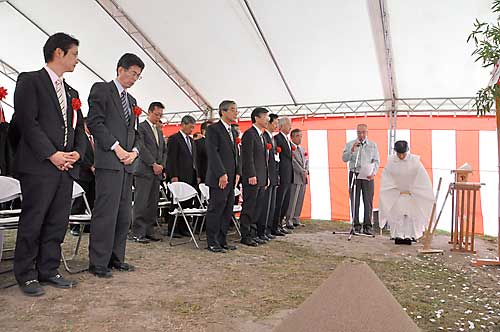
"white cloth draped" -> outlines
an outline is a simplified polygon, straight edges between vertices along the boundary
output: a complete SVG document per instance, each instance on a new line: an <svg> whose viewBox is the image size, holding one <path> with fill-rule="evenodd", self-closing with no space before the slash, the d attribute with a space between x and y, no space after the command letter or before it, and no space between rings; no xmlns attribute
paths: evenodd
<svg viewBox="0 0 500 332"><path fill-rule="evenodd" d="M380 227L384 227L387 222L389 224L392 238L413 238L417 239L421 237L429 221L434 201L434 196L431 181L425 169L420 161L420 156L408 154L406 158L402 160L396 155L390 156L387 164L382 174L381 181L379 199L379 219Z"/></svg>

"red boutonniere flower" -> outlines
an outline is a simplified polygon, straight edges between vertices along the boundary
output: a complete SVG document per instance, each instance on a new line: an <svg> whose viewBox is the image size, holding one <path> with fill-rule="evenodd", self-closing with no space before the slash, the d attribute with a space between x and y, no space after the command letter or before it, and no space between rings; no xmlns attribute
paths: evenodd
<svg viewBox="0 0 500 332"><path fill-rule="evenodd" d="M72 98L72 102L71 100L72 105L72 109L76 111L77 110L81 109L82 104L80 100L81 99L76 98Z"/></svg>
<svg viewBox="0 0 500 332"><path fill-rule="evenodd" d="M8 93L7 94L7 89L3 88L5 87L0 86L0 100L2 100L6 97Z"/></svg>
<svg viewBox="0 0 500 332"><path fill-rule="evenodd" d="M266 148L267 150L271 150L272 148L272 144L268 143L266 143Z"/></svg>
<svg viewBox="0 0 500 332"><path fill-rule="evenodd" d="M282 152L282 150L280 146L277 146L276 151L278 154Z"/></svg>
<svg viewBox="0 0 500 332"><path fill-rule="evenodd" d="M296 148L293 144L291 147L292 152L293 151L297 150L296 149Z"/></svg>
<svg viewBox="0 0 500 332"><path fill-rule="evenodd" d="M236 137L235 141L237 145L241 144L241 138L240 137Z"/></svg>
<svg viewBox="0 0 500 332"><path fill-rule="evenodd" d="M140 107L136 106L134 106L133 111L133 113L137 116L135 117L139 117L142 113L142 109Z"/></svg>
<svg viewBox="0 0 500 332"><path fill-rule="evenodd" d="M305 157L308 157L308 152L306 152L308 151L304 152Z"/></svg>

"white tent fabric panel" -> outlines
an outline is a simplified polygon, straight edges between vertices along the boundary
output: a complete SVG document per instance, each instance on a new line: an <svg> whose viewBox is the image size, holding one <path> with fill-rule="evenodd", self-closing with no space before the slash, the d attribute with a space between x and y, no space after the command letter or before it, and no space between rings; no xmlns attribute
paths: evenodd
<svg viewBox="0 0 500 332"><path fill-rule="evenodd" d="M313 1L289 0L252 0L251 4L254 12L298 102L302 103L323 101L372 99L383 98L383 94L380 75L366 1L362 0L345 1L339 0L317 0Z"/></svg>
<svg viewBox="0 0 500 332"><path fill-rule="evenodd" d="M29 17L33 19L45 30L49 33L61 31L71 34L80 40L79 57L88 65L106 80L110 80L116 77L116 65L120 56L126 52L136 53L145 63L146 67L143 74L143 79L135 84L129 91L138 99L139 106L146 109L151 101L158 100L164 102L167 107L166 111L179 111L194 108L192 103L172 82L147 56L95 1L61 0L52 0L49 7L48 1L30 0L13 0L13 4ZM17 68L17 62L10 64L19 70L32 70L40 68L43 63L42 48L47 37L20 15L12 12L4 14L4 10L0 11L4 15L22 20L32 27L30 33L39 35L37 39L19 37L19 31L7 25L7 31L16 31L8 37L14 39L19 38L23 40L22 46L11 51L18 53L31 53L32 59L28 61L21 61L25 64L23 68ZM66 75L68 82L80 92L82 101L86 101L91 85L100 79L94 75L85 73L86 69L78 65L74 73ZM67 15L57 15L57 20L53 17L55 8L61 13L70 13ZM4 56L4 48L2 47L0 58Z"/></svg>
<svg viewBox="0 0 500 332"><path fill-rule="evenodd" d="M466 39L473 29L473 24L476 18L489 22L494 22L497 18L491 14L491 1L463 0L445 0L435 1L431 0L413 1L387 0L389 13L397 85L400 98L429 97L474 96L478 89L486 86L490 77L488 70L481 68L481 63L475 63L471 54L474 49L473 44L467 44Z"/></svg>
<svg viewBox="0 0 500 332"><path fill-rule="evenodd" d="M215 107L224 99L233 99L240 105L250 105L292 103L267 52L240 2L233 0L202 1L194 0L177 1L173 0L160 1L148 0L143 1L127 0L120 0L116 3L124 10L159 47L162 51L210 102Z"/></svg>

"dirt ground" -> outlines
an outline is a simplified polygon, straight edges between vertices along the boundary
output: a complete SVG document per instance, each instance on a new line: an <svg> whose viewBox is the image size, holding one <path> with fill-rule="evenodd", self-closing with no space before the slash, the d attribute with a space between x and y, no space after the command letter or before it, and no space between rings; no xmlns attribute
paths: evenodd
<svg viewBox="0 0 500 332"><path fill-rule="evenodd" d="M362 260L369 264L419 327L424 331L500 331L500 269L496 267L474 268L469 264L474 255L449 252L448 235L439 235L434 239L433 248L445 249L445 255L417 256L417 250L423 245L397 246L385 235L374 238L356 237L348 243L346 236L332 234L332 230L345 230L347 224L331 222L307 221L305 226L286 237L257 248L243 247L225 254L216 254L203 250L195 250L192 244L170 247L167 242L144 244L128 243L127 260L138 268L134 273L116 272L112 279L103 280L86 273L70 276L80 282L75 289L63 290L46 287L46 295L39 298L30 298L23 296L17 286L0 289L0 332L21 331L141 331L230 331L261 332L270 331L289 314L344 260ZM496 254L496 240L476 238L477 256L493 258ZM11 273L0 274L0 286L13 280ZM13 261L0 262L0 271L8 269ZM74 243L74 237L67 235L66 250ZM85 264L87 250L83 248L80 263Z"/></svg>

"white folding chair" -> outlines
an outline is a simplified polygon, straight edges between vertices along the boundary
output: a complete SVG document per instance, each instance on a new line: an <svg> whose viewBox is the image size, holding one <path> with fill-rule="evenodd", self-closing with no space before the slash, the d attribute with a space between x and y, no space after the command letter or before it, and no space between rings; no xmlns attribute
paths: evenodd
<svg viewBox="0 0 500 332"><path fill-rule="evenodd" d="M77 182L73 182L73 189L72 198L73 202L77 197L82 197L85 205L85 214L71 214L69 217L69 225L78 225L80 228L80 233L78 237L77 242L73 251L72 257L70 259L66 259L63 252L62 247L61 248L61 259L65 268L68 273L73 274L82 272L87 270L87 268L77 269L78 270L71 269L68 263L74 259L77 256L79 248L81 244L82 237L84 232L83 231L84 226L90 225L91 219L91 211L90 206L86 197L85 192L81 186Z"/></svg>
<svg viewBox="0 0 500 332"><path fill-rule="evenodd" d="M160 227L159 221L158 219L165 216L165 214L168 213L168 209L172 206L172 201L168 199L168 198L163 181L160 185L159 189L160 193L160 197L158 203L159 215L157 219L156 220L157 226Z"/></svg>
<svg viewBox="0 0 500 332"><path fill-rule="evenodd" d="M0 203L6 203L11 202L10 206L11 209L0 210L0 261L2 260L3 252L3 238L5 230L16 230L18 227L20 209L12 209L12 202L16 199L21 197L21 189L19 181L13 178L2 176L0 176ZM1 287L2 288L9 287L17 283L10 283ZM3 273L8 273L12 271L12 269L7 270L1 272ZM12 251L15 249L7 249L4 251Z"/></svg>
<svg viewBox="0 0 500 332"><path fill-rule="evenodd" d="M199 187L202 197L202 201L208 209L209 195L210 197L209 192L210 192L209 187L205 184L200 182ZM241 234L238 220L235 218L234 213L238 213L241 212L241 206L237 204L235 204L234 206L233 204L233 209L232 220L236 230L241 238ZM201 241L201 235L202 231L205 221L206 218L203 218L200 229L199 234L199 238ZM240 191L236 187L234 190L235 197L239 195Z"/></svg>
<svg viewBox="0 0 500 332"><path fill-rule="evenodd" d="M197 243L192 230L189 224L187 217L197 218L206 216L206 208L204 208L196 189L184 182L171 182L167 186L173 197L173 204L178 206L169 214L175 216L171 231L169 244L172 246L188 243L194 241L196 247L199 249L198 243ZM177 222L178 216L182 216L192 238L188 241L173 244L173 236ZM182 208L181 203L190 200L196 198L201 207L202 208Z"/></svg>

